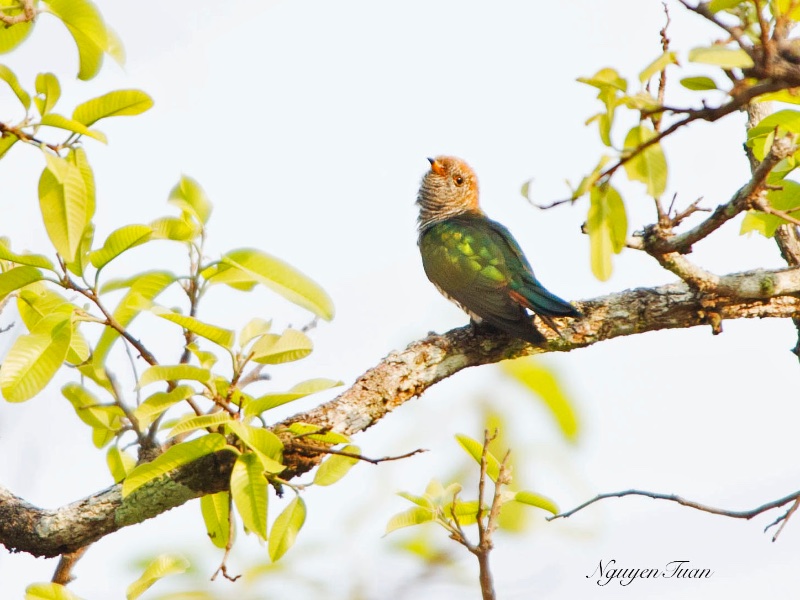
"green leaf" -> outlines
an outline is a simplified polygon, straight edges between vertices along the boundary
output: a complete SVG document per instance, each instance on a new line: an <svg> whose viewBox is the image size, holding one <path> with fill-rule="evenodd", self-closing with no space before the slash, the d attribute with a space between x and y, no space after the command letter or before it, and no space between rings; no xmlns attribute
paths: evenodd
<svg viewBox="0 0 800 600"><path fill-rule="evenodd" d="M779 134L788 133L800 134L800 111L789 109L784 109L771 114L760 121L756 126L748 129L748 140L771 133L777 130Z"/></svg>
<svg viewBox="0 0 800 600"><path fill-rule="evenodd" d="M181 418L173 427L168 434L166 438L171 438L177 435L195 431L199 429L208 428L221 425L231 420L231 415L223 411L215 413L197 416L192 413L186 418Z"/></svg>
<svg viewBox="0 0 800 600"><path fill-rule="evenodd" d="M149 226L143 225L128 225L113 231L108 237L101 248L90 253L89 258L93 266L99 270L124 252L132 248L145 243L151 239L152 230Z"/></svg>
<svg viewBox="0 0 800 600"><path fill-rule="evenodd" d="M185 385L179 385L169 392L157 392L146 398L134 411L134 415L142 428L149 427L155 419L172 406L190 397L195 394L195 390L191 386Z"/></svg>
<svg viewBox="0 0 800 600"><path fill-rule="evenodd" d="M139 381L138 388L142 388L149 384L159 381L170 381L189 380L196 381L207 384L211 383L211 373L208 369L204 369L196 366L183 364L176 365L158 365L152 366L145 370L142 374Z"/></svg>
<svg viewBox="0 0 800 600"><path fill-rule="evenodd" d="M31 331L41 319L54 313L59 313L70 318L77 307L55 291L51 290L41 283L35 283L19 291L17 302L17 307L24 324Z"/></svg>
<svg viewBox="0 0 800 600"><path fill-rule="evenodd" d="M782 102L792 104L800 104L800 90L797 88L789 88L791 89L782 90L775 92L760 95L752 101L759 102L773 102L771 101Z"/></svg>
<svg viewBox="0 0 800 600"><path fill-rule="evenodd" d="M85 182L79 167L64 159L47 154L48 166L44 169L40 178L38 191L41 211L46 230L51 241L58 252L67 263L73 261L85 230L93 215L93 205L88 196Z"/></svg>
<svg viewBox="0 0 800 600"><path fill-rule="evenodd" d="M592 187L590 193L591 203L587 219L586 230L590 237L591 265L593 274L601 281L605 281L610 277L612 269L611 260L611 254L620 252L624 246L627 235L627 218L623 201L618 192L608 184Z"/></svg>
<svg viewBox="0 0 800 600"><path fill-rule="evenodd" d="M559 513L559 510L556 504L551 500L545 497L530 491L519 491L514 495L513 500L529 505L537 507L547 511L555 515Z"/></svg>
<svg viewBox="0 0 800 600"><path fill-rule="evenodd" d="M77 318L73 323L73 335L69 351L67 355L66 362L74 366L80 365L88 361L91 353L87 340L78 329L78 323Z"/></svg>
<svg viewBox="0 0 800 600"><path fill-rule="evenodd" d="M421 507L430 509L434 509L434 503L429 497L425 496L416 496L409 493L401 491L396 494L411 502Z"/></svg>
<svg viewBox="0 0 800 600"><path fill-rule="evenodd" d="M86 211L89 221L86 226L79 242L74 261L66 261L67 268L78 277L83 277L84 269L89 263L88 258L94 239L94 224L90 221L95 212L96 203L95 198L95 192L94 175L85 153L82 147L75 147L70 150L66 160L77 167L83 180L86 191Z"/></svg>
<svg viewBox="0 0 800 600"><path fill-rule="evenodd" d="M119 449L116 445L112 445L108 450L106 458L108 467L115 483L119 483L136 467L136 459L127 452Z"/></svg>
<svg viewBox="0 0 800 600"><path fill-rule="evenodd" d="M769 190L766 195L768 203L772 208L788 213L792 217L798 218L800 209L800 183L784 178L780 183L780 189ZM776 215L761 212L749 211L742 222L740 233L744 234L755 230L766 237L773 237L778 226L788 222Z"/></svg>
<svg viewBox="0 0 800 600"><path fill-rule="evenodd" d="M268 550L270 559L274 562L280 559L293 545L297 536L305 521L306 515L306 509L305 504L300 496L296 496L278 516L273 524L268 544Z"/></svg>
<svg viewBox="0 0 800 600"><path fill-rule="evenodd" d="M60 97L61 91L59 82L56 76L51 73L39 73L36 78L35 83L35 87L37 95L34 99L40 114L43 116L50 112L57 102Z"/></svg>
<svg viewBox="0 0 800 600"><path fill-rule="evenodd" d="M73 113L72 119L88 127L101 119L116 116L132 116L140 114L150 109L153 105L153 101L149 95L142 91L134 89L113 91L85 102L77 106Z"/></svg>
<svg viewBox="0 0 800 600"><path fill-rule="evenodd" d="M639 78L640 82L644 83L648 81L657 73L659 73L665 69L669 64L678 64L676 53L671 51L666 51L651 63L640 73Z"/></svg>
<svg viewBox="0 0 800 600"><path fill-rule="evenodd" d="M601 90L608 87L612 87L624 93L627 91L627 81L619 75L617 71L611 68L603 68L590 78L578 78L577 81L597 88Z"/></svg>
<svg viewBox="0 0 800 600"><path fill-rule="evenodd" d="M282 335L272 334L264 334L253 346L251 350L251 360L263 364L279 364L299 360L309 355L314 347L310 338L300 331L287 328Z"/></svg>
<svg viewBox="0 0 800 600"><path fill-rule="evenodd" d="M724 10L730 9L735 7L741 4L744 0L711 0L708 4L708 9L711 13L715 13Z"/></svg>
<svg viewBox="0 0 800 600"><path fill-rule="evenodd" d="M4 80L9 85L11 89L25 108L26 112L30 109L31 101L30 95L22 88L14 72L5 65L0 64L0 79ZM0 25L0 29L2 29L2 25Z"/></svg>
<svg viewBox="0 0 800 600"><path fill-rule="evenodd" d="M126 595L127 600L134 600L137 598L159 580L166 576L183 573L189 568L190 564L184 557L177 555L162 554L152 561L147 567L141 576L127 588Z"/></svg>
<svg viewBox="0 0 800 600"><path fill-rule="evenodd" d="M716 46L695 48L690 51L688 56L689 60L693 62L718 66L726 70L736 68L748 69L753 67L754 63L751 57L742 48L729 48L724 46L714 45Z"/></svg>
<svg viewBox="0 0 800 600"><path fill-rule="evenodd" d="M2 158L18 140L17 137L11 134L6 134L5 137L0 136L0 158ZM2 32L2 28L0 28L0 33Z"/></svg>
<svg viewBox="0 0 800 600"><path fill-rule="evenodd" d="M32 283L44 279L39 269L29 266L18 266L0 274L0 301L12 292Z"/></svg>
<svg viewBox="0 0 800 600"><path fill-rule="evenodd" d="M268 332L271 327L271 322L257 317L250 320L242 329L239 335L239 344L243 349L252 340Z"/></svg>
<svg viewBox="0 0 800 600"><path fill-rule="evenodd" d="M483 444L463 434L456 434L455 438L465 451L480 465L482 461L483 449ZM496 457L490 452L486 452L486 473L492 480L496 482L499 475L500 464Z"/></svg>
<svg viewBox="0 0 800 600"><path fill-rule="evenodd" d="M348 437L335 431L325 431L325 428L320 426L301 422L295 422L290 424L288 429L293 435L331 444L336 444L347 443L350 441Z"/></svg>
<svg viewBox="0 0 800 600"><path fill-rule="evenodd" d="M451 501L445 508L447 516L456 520L459 525L470 525L477 522L477 516L479 505L477 500L472 501L457 501L455 504L455 510L453 510ZM484 506L485 512L489 507Z"/></svg>
<svg viewBox="0 0 800 600"><path fill-rule="evenodd" d="M794 21L800 20L800 6L792 0L770 0L770 9L774 17L785 16ZM718 2L722 0L714 0Z"/></svg>
<svg viewBox="0 0 800 600"><path fill-rule="evenodd" d="M0 54L6 53L17 47L21 42L25 40L32 30L34 23L30 21L24 21L8 27L0 26ZM0 7L7 16L17 16L23 12L22 3L17 0L0 0ZM34 0L34 7L37 7L38 1Z"/></svg>
<svg viewBox="0 0 800 600"><path fill-rule="evenodd" d="M58 314L41 319L29 334L18 337L5 357L0 368L0 390L8 402L21 402L32 398L46 386L64 362L70 346L73 330L69 315Z"/></svg>
<svg viewBox="0 0 800 600"><path fill-rule="evenodd" d="M77 121L67 118L62 115L54 113L47 113L41 119L41 125L59 128L90 137L107 144L107 137L101 132L90 129L81 123Z"/></svg>
<svg viewBox="0 0 800 600"><path fill-rule="evenodd" d="M25 591L25 600L81 600L80 598L63 585L55 583L35 583L28 586Z"/></svg>
<svg viewBox="0 0 800 600"><path fill-rule="evenodd" d="M715 81L709 77L703 76L697 76L693 77L687 77L680 80L681 85L687 89L697 91L713 90L718 89L718 87Z"/></svg>
<svg viewBox="0 0 800 600"><path fill-rule="evenodd" d="M314 485L327 486L337 482L360 460L354 457L333 454L321 463L316 472L313 481ZM360 454L360 447L353 445L347 445L340 450L353 454Z"/></svg>
<svg viewBox="0 0 800 600"><path fill-rule="evenodd" d="M190 214L201 224L205 225L209 218L212 210L212 206L205 192L196 180L190 177L183 175L178 184L175 185L171 191L168 201L177 206L183 211Z"/></svg>
<svg viewBox="0 0 800 600"><path fill-rule="evenodd" d="M384 536L398 529L433 521L434 517L434 511L421 507L414 507L397 514L392 517L387 524Z"/></svg>
<svg viewBox="0 0 800 600"><path fill-rule="evenodd" d="M578 81L599 89L597 97L604 105L605 111L598 114L586 121L587 125L596 120L598 124L601 141L608 146L612 146L610 135L611 129L615 116L616 109L621 104L620 92L624 94L627 89L627 81L618 74L614 69L606 68L599 70L592 78L579 78Z"/></svg>
<svg viewBox="0 0 800 600"><path fill-rule="evenodd" d="M174 445L152 461L137 466L128 476L123 483L122 490L123 497L130 495L133 491L181 466L188 464L202 457L219 451L227 447L225 439L221 434L212 433L193 440Z"/></svg>
<svg viewBox="0 0 800 600"><path fill-rule="evenodd" d="M61 20L67 28L75 41L79 54L80 69L77 77L82 80L90 80L98 73L102 63L104 52L110 51L111 47L106 27L101 15L94 4L88 0L47 0L49 11Z"/></svg>
<svg viewBox="0 0 800 600"><path fill-rule="evenodd" d="M153 231L153 237L157 239L165 239L182 242L187 242L197 237L201 230L199 226L196 226L191 222L181 218L171 217L164 217L153 221L149 224Z"/></svg>
<svg viewBox="0 0 800 600"><path fill-rule="evenodd" d="M265 411L276 407L324 390L343 385L343 382L324 378L318 378L305 381L294 386L287 392L281 393L269 393L259 397L248 403L245 407L245 417L248 418L258 415Z"/></svg>
<svg viewBox="0 0 800 600"><path fill-rule="evenodd" d="M77 383L72 382L63 386L61 391L64 396L72 405L80 419L95 430L109 431L113 434L121 430L124 413L119 406L109 405L102 405L98 399L85 387Z"/></svg>
<svg viewBox="0 0 800 600"><path fill-rule="evenodd" d="M186 347L199 362L201 367L208 369L210 369L217 363L218 359L214 353L207 351L200 350L196 343L190 343Z"/></svg>
<svg viewBox="0 0 800 600"><path fill-rule="evenodd" d="M238 456L231 473L230 488L234 503L246 528L255 533L264 541L267 537L267 482L263 472L263 467L258 455L249 451Z"/></svg>
<svg viewBox="0 0 800 600"><path fill-rule="evenodd" d="M334 308L331 299L321 287L310 279L281 260L255 249L238 249L224 255L219 270L209 278L209 283L223 283L233 286L244 283L259 283L271 289L290 301L308 310L326 320L331 320L334 315Z"/></svg>
<svg viewBox="0 0 800 600"><path fill-rule="evenodd" d="M164 319L182 326L183 328L211 341L228 350L232 348L234 341L234 332L230 330L218 327L201 321L193 317L179 314L159 306L153 306L150 311Z"/></svg>
<svg viewBox="0 0 800 600"><path fill-rule="evenodd" d="M577 416L574 410L572 402L564 390L559 380L553 371L540 363L532 357L526 357L521 359L501 362L501 369L543 400L555 419L563 435L570 441L576 441L579 430Z"/></svg>
<svg viewBox="0 0 800 600"><path fill-rule="evenodd" d="M46 256L26 253L22 254L18 254L11 251L8 238L0 238L0 260L6 260L18 264L47 269L53 271L55 266Z"/></svg>
<svg viewBox="0 0 800 600"><path fill-rule="evenodd" d="M208 536L214 545L219 548L226 548L230 540L230 493L225 491L214 494L211 494L201 497L201 510Z"/></svg>
<svg viewBox="0 0 800 600"><path fill-rule="evenodd" d="M265 428L250 426L237 421L228 421L225 428L237 437L240 441L257 454L262 464L262 470L271 473L281 473L286 467L282 463L284 446L279 437Z"/></svg>
<svg viewBox="0 0 800 600"><path fill-rule="evenodd" d="M126 60L126 53L120 37L111 27L107 26L106 30L108 38L108 45L107 52L120 66L124 67Z"/></svg>
<svg viewBox="0 0 800 600"><path fill-rule="evenodd" d="M667 180L667 163L660 143L653 143L624 164L625 170L630 180L642 182L647 186L647 193L655 198L660 197L665 191ZM656 137L656 133L642 122L629 131L625 140L624 147L627 154L634 152L644 144Z"/></svg>

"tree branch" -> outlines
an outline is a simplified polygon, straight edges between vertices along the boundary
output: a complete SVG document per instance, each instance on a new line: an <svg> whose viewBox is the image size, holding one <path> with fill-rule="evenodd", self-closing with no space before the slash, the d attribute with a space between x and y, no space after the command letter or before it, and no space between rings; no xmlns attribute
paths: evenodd
<svg viewBox="0 0 800 600"><path fill-rule="evenodd" d="M800 490L783 497L766 503L752 509L737 511L717 508L694 501L672 494L667 494L631 489L623 491L598 494L593 498L584 502L571 510L547 517L548 521L563 518L568 518L587 507L597 502L605 499L629 496L642 496L654 499L669 501L704 512L734 518L749 520L763 513L792 503L791 507L783 514L765 528L765 532L771 527L781 523L780 527L771 540L776 540L786 523L796 510L800 501Z"/></svg>
<svg viewBox="0 0 800 600"><path fill-rule="evenodd" d="M567 352L613 338L666 329L687 328L707 324L717 326L722 320L748 318L788 318L800 316L800 269L769 271L761 270L718 277L715 294L700 293L682 282L651 288L634 289L578 303L585 317L580 319L561 319L563 338L551 337L542 348L499 334L480 332L467 325L443 334L432 334L400 351L392 352L334 400L272 426L285 443L284 462L288 468L280 475L287 480L310 471L325 455L293 447L291 434L285 430L291 423L302 421L350 436L366 430L408 400L421 395L427 388L467 367L497 362L505 359L548 352ZM231 452L223 451L198 460L140 488L123 501L119 484L54 511L35 507L0 487L0 542L12 551L24 551L37 556L53 556L72 552L123 527L146 520L197 497L226 490L234 458Z"/></svg>

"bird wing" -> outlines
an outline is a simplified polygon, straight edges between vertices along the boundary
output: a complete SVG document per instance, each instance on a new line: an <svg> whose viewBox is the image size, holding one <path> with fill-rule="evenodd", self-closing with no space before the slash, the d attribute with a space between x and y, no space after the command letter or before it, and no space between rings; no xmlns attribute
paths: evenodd
<svg viewBox="0 0 800 600"><path fill-rule="evenodd" d="M487 219L486 227L493 231L496 244L501 247L505 255L505 262L512 265L516 262L516 268L510 269L511 287L512 293L517 294L523 298L522 304L539 315L555 330L554 323L545 317L552 316L581 316L580 312L574 306L547 290L536 278L528 261L512 234L502 224Z"/></svg>
<svg viewBox="0 0 800 600"><path fill-rule="evenodd" d="M443 293L469 313L489 322L498 321L519 322L524 315L521 305L513 299L509 292L513 279L508 259L513 257L499 233L486 225L486 218L471 219L458 217L439 222L422 232L419 242L425 271L428 277Z"/></svg>

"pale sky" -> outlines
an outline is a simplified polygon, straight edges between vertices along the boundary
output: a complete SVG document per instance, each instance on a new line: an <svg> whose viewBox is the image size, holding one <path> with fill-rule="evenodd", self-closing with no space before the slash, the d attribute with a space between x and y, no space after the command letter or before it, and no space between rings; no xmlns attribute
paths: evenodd
<svg viewBox="0 0 800 600"><path fill-rule="evenodd" d="M588 239L580 233L588 201L544 212L534 209L518 193L523 182L532 178L533 198L542 202L565 197L603 152L594 128L582 123L599 109L593 89L574 81L611 65L637 87L639 71L660 53L661 1L575 0L564 2L413 0L405 2L285 2L174 0L150 11L134 4L98 0L99 8L125 44L129 61L123 71L109 60L95 81L77 82L77 52L61 24L43 14L30 40L12 55L0 57L30 90L37 71L51 70L62 80L62 111L111 89L139 87L154 97L156 107L142 116L103 123L110 145L86 141L98 188L97 240L119 226L173 213L164 201L182 172L199 179L214 204L208 254L251 245L285 259L321 283L335 300L337 317L312 331L316 349L309 359L274 370L270 389L282 390L310 376L342 379L347 384L386 355L433 330L441 332L466 323L467 317L440 297L424 277L416 245L416 191L430 155L451 154L467 159L479 175L484 210L512 229L545 286L572 301L674 280L651 259L628 250L615 259L615 275L602 284L589 272ZM389 548L404 534L382 538L385 522L407 506L395 491L421 492L431 477L446 477L460 455L453 434L480 436L482 401L513 417L514 452L524 458L526 483L567 509L599 493L634 488L677 494L721 508L746 509L790 493L800 479L796 448L798 361L789 351L797 335L790 321L726 322L719 337L707 327L629 337L541 360L559 373L579 412L584 431L575 447L562 442L546 409L488 366L462 372L431 389L355 440L369 456L397 455L422 446L431 452L397 464L360 465L335 487L306 491L310 517L288 557L296 573L331 578L331 597L387 598L419 569ZM740 522L646 499L608 500L563 522L539 522L522 536L499 536L492 558L499 597L506 599L776 597L795 585L800 550L800 524L791 521L776 544L762 530L778 513ZM62 380L25 405L0 404L0 482L34 504L54 509L110 485L104 455L92 448L89 433L57 390ZM78 566L73 590L86 599L120 597L135 575L130 559L170 551L201 555L199 580L208 580L220 557L205 538L197 501L97 542ZM742 115L732 115L721 123L680 133L664 144L671 167L668 193L686 204L703 195L707 207L724 201L747 180ZM15 148L0 163L3 229L18 249L47 250L35 189L44 162L33 147ZM782 264L772 240L738 236L738 220L697 246L692 259L719 274ZM264 291L241 297L221 290L211 293L200 317L237 328L253 315L274 319L277 326L305 324L309 314ZM678 559L715 572L709 581L644 581L601 588L585 577L610 558L625 567L661 566ZM429 533L461 558L461 572L419 584L420 597L479 598L475 560L438 530ZM49 580L56 562L1 552L0 585L4 597L20 598L28 582ZM713 41L715 32L672 2L671 40L689 74L705 73L685 59L689 48ZM154 243L119 261L118 269L181 268L182 251ZM633 231L654 220L653 209L641 186L620 181ZM267 553L242 535L230 569L242 571ZM0 85L0 120L19 117L13 95ZM671 104L700 103L673 82ZM287 415L335 395L334 391L290 405ZM214 583L212 588L235 598L244 584ZM258 592L308 594L277 583ZM142 319L140 333L152 337L161 325ZM167 581L142 596L155 599Z"/></svg>

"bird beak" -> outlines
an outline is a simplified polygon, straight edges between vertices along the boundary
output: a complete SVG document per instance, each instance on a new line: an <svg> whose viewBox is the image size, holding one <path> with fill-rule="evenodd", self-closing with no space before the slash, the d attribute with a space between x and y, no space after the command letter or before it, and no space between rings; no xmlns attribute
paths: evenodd
<svg viewBox="0 0 800 600"><path fill-rule="evenodd" d="M428 158L428 160L431 164L431 171L438 175L443 176L445 175L445 169L443 164L439 161L433 158Z"/></svg>

